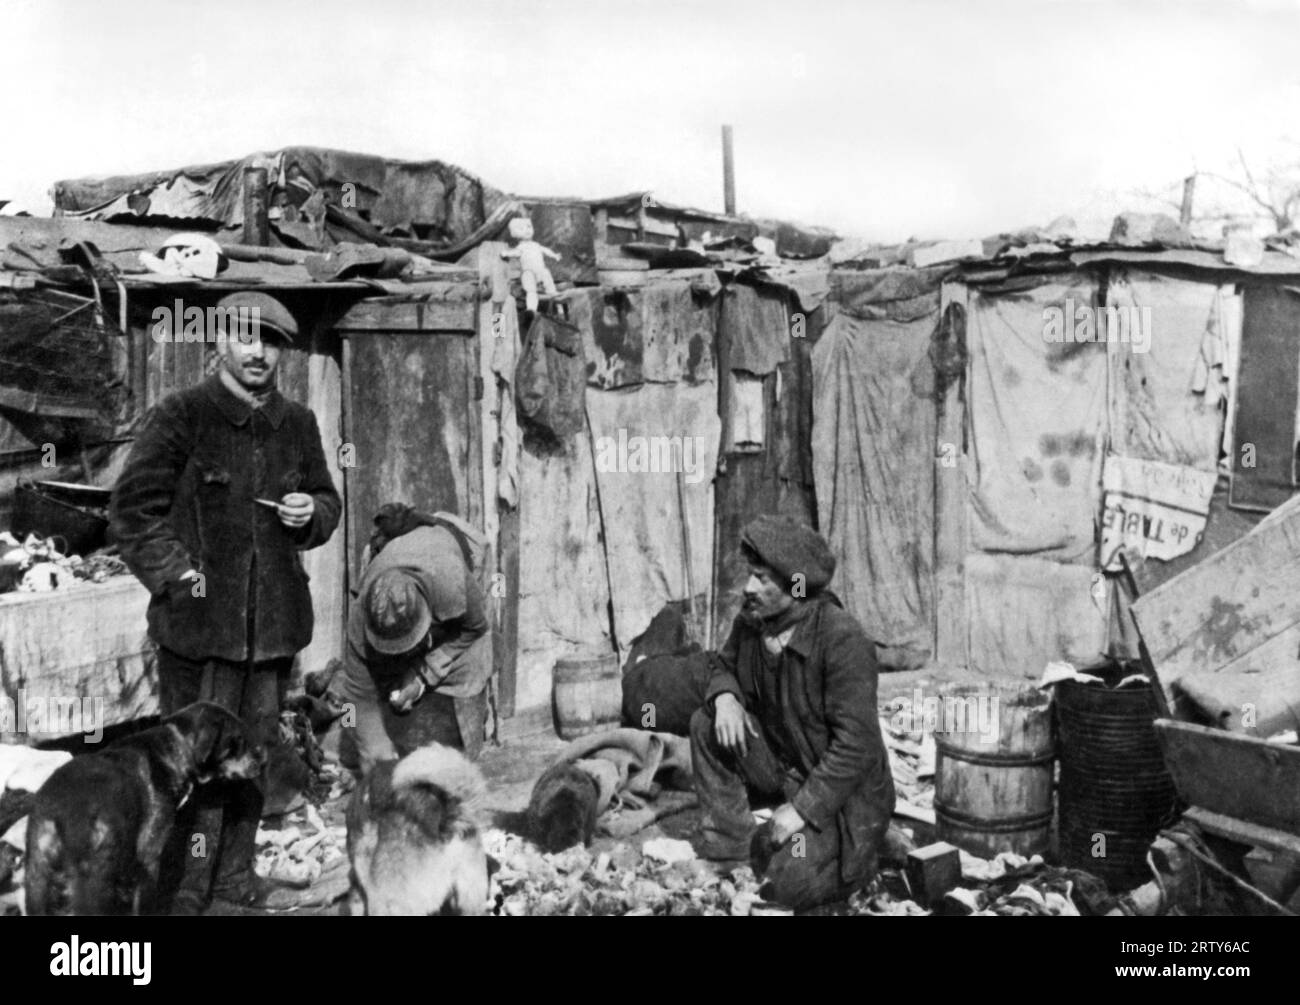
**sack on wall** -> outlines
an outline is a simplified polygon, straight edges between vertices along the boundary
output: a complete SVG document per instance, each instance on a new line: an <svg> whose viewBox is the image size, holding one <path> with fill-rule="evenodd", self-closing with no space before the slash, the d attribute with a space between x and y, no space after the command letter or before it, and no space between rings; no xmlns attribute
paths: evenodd
<svg viewBox="0 0 1300 1005"><path fill-rule="evenodd" d="M586 370L580 331L576 327L546 315L538 314L529 329L516 372L516 392L519 421L531 431L555 442L561 442L584 428Z"/></svg>

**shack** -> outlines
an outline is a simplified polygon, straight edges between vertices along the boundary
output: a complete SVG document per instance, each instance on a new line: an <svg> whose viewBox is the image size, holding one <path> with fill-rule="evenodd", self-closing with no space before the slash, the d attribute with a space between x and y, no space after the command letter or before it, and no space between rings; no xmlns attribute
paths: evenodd
<svg viewBox="0 0 1300 1005"><path fill-rule="evenodd" d="M461 514L490 540L497 659L490 702L497 741L552 733L555 665L574 656L620 666L665 606L681 613L691 640L710 650L725 642L748 572L737 550L741 528L760 513L784 513L820 529L839 559L831 588L870 634L885 671L941 671L947 680L1036 682L1047 667L1135 666L1158 681L1160 707L1172 716L1261 740L1300 728L1300 610L1277 589L1252 590L1251 563L1289 583L1279 562L1291 553L1300 397L1299 253L1286 237L1253 247L1198 242L1180 230L1122 217L1108 241L1081 243L1060 227L968 241L864 247L826 230L668 205L643 192L605 199L512 196L443 161L409 162L298 146L231 161L139 176L57 182L55 218L0 217L0 525L26 535L36 501L86 520L115 480L144 414L164 396L211 373L215 348L180 321L238 289L279 298L306 334L283 361L280 389L315 412L346 512L334 539L306 555L318 627L296 667L299 680L335 660L373 514L387 501ZM0 596L0 693L107 697L104 725L124 724L157 710L144 590L108 554L72 560L67 540L34 541L44 572ZM512 221L525 219L555 259L556 291L530 310L511 251ZM208 240L221 263L207 273L166 253ZM1141 866L1154 828L1145 829L1131 857ZM1283 847L1294 820L1269 817ZM1229 805L1211 784L1207 813ZM1236 593L1205 583L1221 569Z"/></svg>
<svg viewBox="0 0 1300 1005"><path fill-rule="evenodd" d="M163 395L204 375L212 347L153 339L149 319L180 297L201 306L236 288L256 288L283 298L312 335L285 363L284 390L311 405L327 435L346 508L344 531L309 557L319 628L301 669L317 669L338 653L348 590L373 511L390 499L462 513L490 536L500 579L498 712L545 727L556 659L603 652L622 657L664 604L679 606L703 646L724 642L745 577L736 548L740 526L761 512L787 512L821 528L841 558L833 588L878 642L886 668L959 667L979 678L1035 676L1047 662L1138 658L1130 605L1140 594L1241 536L1294 489L1295 377L1286 319L1299 266L1287 247L1270 248L1249 264L1228 264L1222 248L1125 232L1100 245L1033 231L975 242L855 248L829 231L664 205L647 192L600 200L513 197L442 161L411 164L317 148L287 148L230 162L134 177L57 182L55 220L3 219L5 299L55 326L62 338L41 340L44 353L98 336L100 371L48 361L42 376L6 380L3 515L19 477L111 484L141 414ZM527 331L503 257L508 219L528 215L541 242L556 249L559 292ZM204 230L232 249L229 267L213 280L157 275L138 264L181 227ZM52 471L37 445L67 441ZM79 397L50 397L80 379Z"/></svg>

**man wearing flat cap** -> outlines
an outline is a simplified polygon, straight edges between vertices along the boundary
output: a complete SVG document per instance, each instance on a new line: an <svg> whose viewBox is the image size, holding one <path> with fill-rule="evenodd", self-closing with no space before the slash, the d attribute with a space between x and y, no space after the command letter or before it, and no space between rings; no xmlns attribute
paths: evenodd
<svg viewBox="0 0 1300 1005"><path fill-rule="evenodd" d="M217 703L242 718L254 742L267 747L277 741L280 697L295 655L312 640L313 612L307 577L299 553L327 542L338 524L342 502L328 470L316 419L308 409L281 396L274 385L282 349L299 334L294 316L274 298L260 293L235 293L221 300L212 315L216 330L205 333L219 353L219 371L201 383L166 397L147 416L111 497L111 532L129 568L153 595L148 610L149 634L157 645L160 710L165 717L200 699ZM197 791L176 827L177 843L184 841L184 871L173 909L181 913L202 911L213 898L241 904L257 903L268 891L252 872L255 837L263 803L263 781L208 785Z"/></svg>
<svg viewBox="0 0 1300 1005"><path fill-rule="evenodd" d="M715 655L706 703L691 719L691 743L696 787L703 811L700 850L703 857L727 864L753 862L764 878L764 896L799 911L843 899L872 877L896 798L877 713L877 668L873 642L827 589L836 563L824 539L813 530L787 518L763 516L743 528L740 547L750 566L743 608L723 649ZM750 793L776 805L769 826L758 832L751 813Z"/></svg>
<svg viewBox="0 0 1300 1005"><path fill-rule="evenodd" d="M431 741L477 756L485 739L486 691L494 664L485 585L487 541L477 529L452 513L427 514L400 503L388 503L377 514L362 578L349 614L341 696L355 713L344 721L345 739L355 747L355 767L364 775L378 762L403 756ZM354 759L347 749L344 764Z"/></svg>

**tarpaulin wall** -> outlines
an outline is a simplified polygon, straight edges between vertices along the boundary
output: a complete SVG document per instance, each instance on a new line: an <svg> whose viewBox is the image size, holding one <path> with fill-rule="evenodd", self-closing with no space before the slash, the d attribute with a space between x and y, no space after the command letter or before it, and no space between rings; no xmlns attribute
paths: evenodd
<svg viewBox="0 0 1300 1005"><path fill-rule="evenodd" d="M1231 314L1217 285L1168 278L1142 272L1113 270L1101 282L1093 273L1046 278L1032 288L970 290L969 299L966 453L968 553L963 565L970 668L980 674L1040 674L1045 661L1060 659L1089 664L1105 652L1131 657L1137 652L1119 576L1101 574L1097 543L1102 514L1102 472L1108 454L1213 473L1218 463L1229 387ZM1073 332L1075 324L1096 324L1106 305L1137 309L1142 338L1123 343L1107 332L1089 341L1056 338L1054 311ZM1150 560L1134 569L1138 575L1156 575L1163 562ZM1146 530L1159 534L1159 523L1147 520Z"/></svg>
<svg viewBox="0 0 1300 1005"><path fill-rule="evenodd" d="M689 603L703 626L712 575L713 535L713 475L717 465L719 430L714 346L719 282L711 270L689 276L656 281L634 289L588 288L563 293L559 321L548 320L525 340L515 378L517 403L531 408L519 452L519 584L517 710L549 706L554 662L569 654L623 653L667 602ZM574 383L567 370L578 365L586 379Z"/></svg>
<svg viewBox="0 0 1300 1005"><path fill-rule="evenodd" d="M929 348L935 320L930 312L909 320L857 317L842 312L831 321L813 352L814 408L813 451L820 525L839 561L831 586L876 643L883 666L909 669L923 664L933 653L932 573L935 414Z"/></svg>

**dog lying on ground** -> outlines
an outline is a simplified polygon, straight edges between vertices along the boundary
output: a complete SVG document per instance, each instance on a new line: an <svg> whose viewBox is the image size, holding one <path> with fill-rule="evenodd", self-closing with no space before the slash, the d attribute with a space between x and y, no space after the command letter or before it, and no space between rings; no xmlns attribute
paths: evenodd
<svg viewBox="0 0 1300 1005"><path fill-rule="evenodd" d="M527 827L529 836L544 852L557 853L578 844L585 846L591 843L598 816L599 792L597 782L587 773L573 764L565 762L553 765L544 772L534 787L527 812Z"/></svg>
<svg viewBox="0 0 1300 1005"><path fill-rule="evenodd" d="M25 890L27 914L119 915L154 910L161 859L178 811L197 785L214 780L253 779L262 771L264 751L250 745L242 722L234 715L214 703L197 702L149 729L126 737L97 752L82 755L57 768L36 794L27 829Z"/></svg>
<svg viewBox="0 0 1300 1005"><path fill-rule="evenodd" d="M352 889L349 902L351 915L480 915L488 911L489 879L488 859L481 841L481 804L486 787L480 770L456 749L430 743L400 760L378 763L354 790L347 814L347 843L352 872Z"/></svg>
<svg viewBox="0 0 1300 1005"><path fill-rule="evenodd" d="M658 776L672 788L688 791L693 788L689 740L683 737L628 728L621 728L577 738L568 744L535 784L526 815L528 836L546 852L558 852L577 844L590 844L600 817L616 799L620 805L640 808L659 794Z"/></svg>

